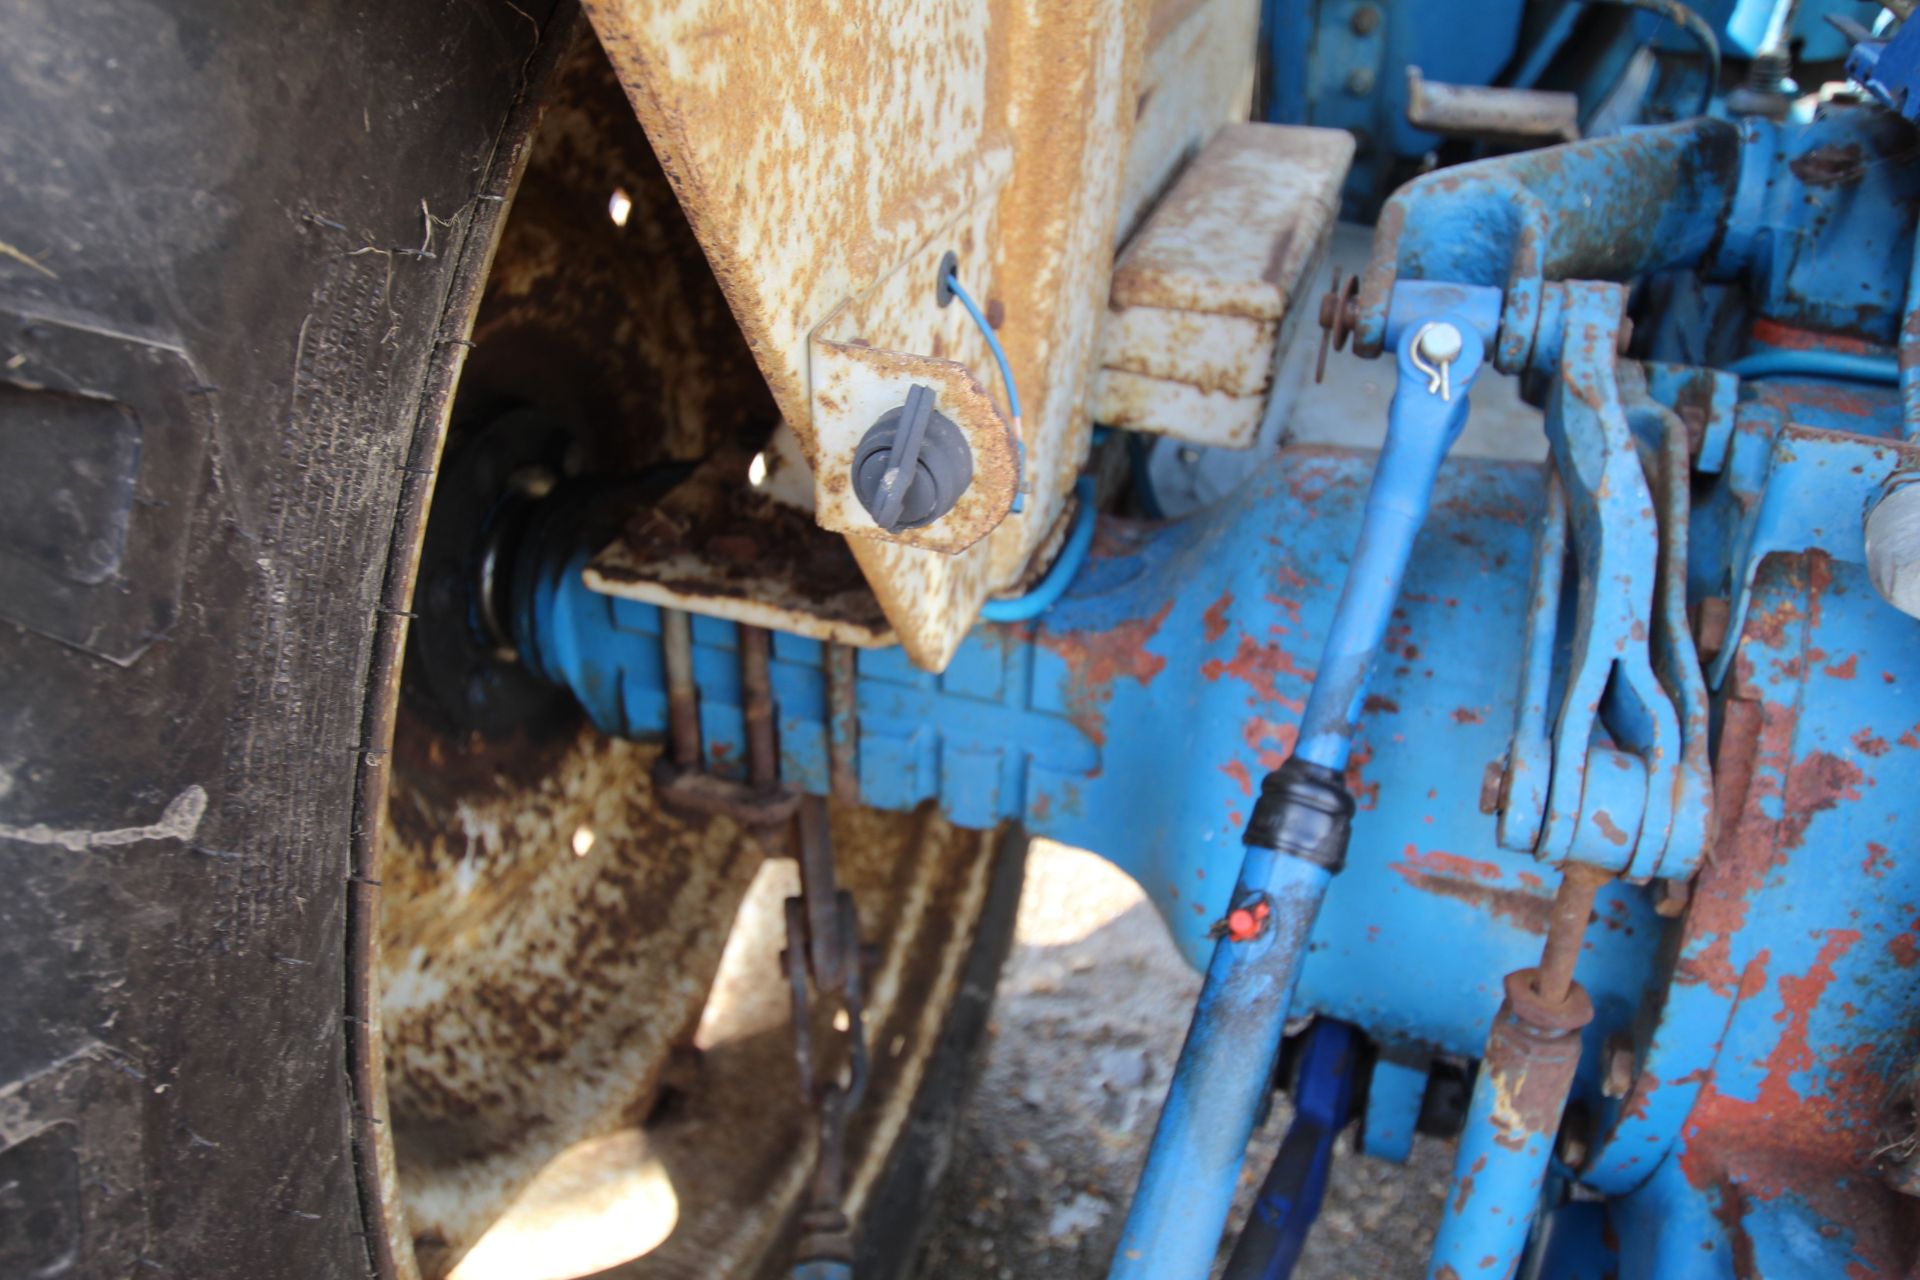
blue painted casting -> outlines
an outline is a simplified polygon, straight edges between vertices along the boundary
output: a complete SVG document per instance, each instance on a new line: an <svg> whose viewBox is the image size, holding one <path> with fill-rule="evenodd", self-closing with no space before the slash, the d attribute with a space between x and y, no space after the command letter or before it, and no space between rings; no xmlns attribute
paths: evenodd
<svg viewBox="0 0 1920 1280"><path fill-rule="evenodd" d="M1889 40L1868 40L1856 45L1847 58L1846 74L1889 108L1910 120L1920 118L1920 25L1906 22Z"/></svg>
<svg viewBox="0 0 1920 1280"><path fill-rule="evenodd" d="M1861 519L1887 477L1920 466L1920 316L1909 311L1920 178L1908 126L1881 109L1835 107L1808 123L1700 120L1462 166L1414 182L1388 203L1355 316L1361 352L1394 351L1398 381L1384 452L1289 446L1262 459L1240 490L1185 520L1145 523L1094 514L1090 485L1058 568L1011 621L978 627L943 673L916 670L897 649L858 653L852 714L831 714L826 647L776 633L771 666L782 784L824 795L832 756L854 759L861 802L898 811L930 803L969 828L1008 822L1105 855L1140 882L1188 959L1207 976L1112 1274L1181 1280L1206 1275L1289 1017L1321 1016L1310 1064L1352 1026L1377 1048L1365 1150L1404 1159L1433 1057L1481 1058L1500 1018L1505 980L1537 963L1561 866L1577 861L1625 876L1600 889L1574 971L1595 1016L1564 1043L1580 1140L1554 1165L1551 1128L1508 1127L1495 1072L1484 1073L1462 1141L1474 1184L1442 1229L1434 1275L1673 1276L1898 1274L1911 1265L1914 1166L1890 1156L1920 1045L1912 982L1920 945L1920 654L1915 622L1878 599L1865 574ZM591 592L580 577L591 547L538 545L522 561L516 634L528 664L569 689L607 733L652 738L668 723L659 609ZM1445 460L1483 360L1522 380L1546 411L1547 465ZM712 774L743 777L746 738L736 627L698 616L691 626L702 748ZM1303 1137L1249 1259L1291 1256L1345 1107L1303 1083ZM1354 802L1344 859L1301 837L1287 789ZM1423 326L1444 316L1462 337L1445 396L1412 356ZM1298 24L1301 5L1272 0L1270 22Z"/></svg>

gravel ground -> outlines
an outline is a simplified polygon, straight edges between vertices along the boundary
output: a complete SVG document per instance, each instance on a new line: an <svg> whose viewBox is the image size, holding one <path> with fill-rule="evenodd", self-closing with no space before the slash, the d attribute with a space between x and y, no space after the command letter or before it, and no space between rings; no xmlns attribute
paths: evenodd
<svg viewBox="0 0 1920 1280"><path fill-rule="evenodd" d="M919 1273L928 1280L997 1277L1042 1280L1105 1276L1200 980L1181 960L1160 920L1133 881L1093 855L1038 841L1030 854L1014 949L1003 974L981 1072L937 1207ZM1340 1144L1327 1201L1295 1274L1310 1280L1422 1276L1451 1166L1451 1145L1420 1137L1407 1167L1364 1158L1353 1151L1348 1136ZM1283 1099L1253 1142L1232 1224L1236 1230L1291 1116Z"/></svg>

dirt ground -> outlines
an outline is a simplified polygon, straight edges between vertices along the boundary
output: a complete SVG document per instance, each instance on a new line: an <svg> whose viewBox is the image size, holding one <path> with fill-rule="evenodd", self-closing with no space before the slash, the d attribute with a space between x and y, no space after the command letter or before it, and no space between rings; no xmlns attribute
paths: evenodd
<svg viewBox="0 0 1920 1280"><path fill-rule="evenodd" d="M979 1082L969 1105L919 1268L925 1280L998 1277L1022 1280L1079 1280L1105 1276L1200 981L1181 959L1157 915L1131 880L1091 854L1037 841L1030 855L1013 953L1003 974ZM1294 1275L1312 1280L1422 1276L1451 1165L1450 1145L1420 1137L1407 1167L1360 1157L1342 1138L1325 1207ZM1283 1100L1255 1139L1243 1176L1233 1225L1237 1229L1291 1116Z"/></svg>

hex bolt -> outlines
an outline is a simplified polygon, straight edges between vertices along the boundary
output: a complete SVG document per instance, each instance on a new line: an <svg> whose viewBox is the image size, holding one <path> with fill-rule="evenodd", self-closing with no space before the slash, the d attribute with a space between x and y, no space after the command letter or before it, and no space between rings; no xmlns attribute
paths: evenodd
<svg viewBox="0 0 1920 1280"><path fill-rule="evenodd" d="M1603 1050L1604 1070L1601 1093L1610 1098L1624 1098L1631 1092L1637 1073L1636 1055L1631 1041L1619 1034L1607 1038Z"/></svg>
<svg viewBox="0 0 1920 1280"><path fill-rule="evenodd" d="M929 387L913 383L904 404L881 415L856 446L850 475L856 496L880 528L889 533L924 527L951 512L972 481L973 467L972 453L960 428L934 408L934 393Z"/></svg>
<svg viewBox="0 0 1920 1280"><path fill-rule="evenodd" d="M1505 782L1508 762L1504 756L1488 762L1484 770L1479 797L1479 812L1490 815L1501 811L1501 797Z"/></svg>
<svg viewBox="0 0 1920 1280"><path fill-rule="evenodd" d="M1920 475L1895 476L1867 515L1864 528L1867 568L1873 587L1887 603L1909 615L1920 619Z"/></svg>
<svg viewBox="0 0 1920 1280"><path fill-rule="evenodd" d="M1354 9L1350 18L1350 29L1356 35L1364 36L1372 34L1380 26L1381 12L1374 4L1363 4Z"/></svg>
<svg viewBox="0 0 1920 1280"><path fill-rule="evenodd" d="M1345 87L1350 94L1357 97L1367 97L1373 90L1376 80L1374 71L1369 67L1356 67L1348 74Z"/></svg>

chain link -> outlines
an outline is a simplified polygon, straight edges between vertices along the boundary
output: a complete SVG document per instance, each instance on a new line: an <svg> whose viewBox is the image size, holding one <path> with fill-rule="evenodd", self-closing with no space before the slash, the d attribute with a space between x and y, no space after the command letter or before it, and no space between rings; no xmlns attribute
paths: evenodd
<svg viewBox="0 0 1920 1280"><path fill-rule="evenodd" d="M827 805L821 797L803 797L797 816L802 895L785 900L786 945L781 957L792 997L797 1074L803 1102L817 1112L819 1144L796 1256L796 1274L851 1276L852 1242L844 1207L847 1123L865 1091L869 1071L862 998L863 957L853 897L836 886ZM814 1045L816 1013L830 1003L837 1006L832 1024L840 1035L839 1047Z"/></svg>

